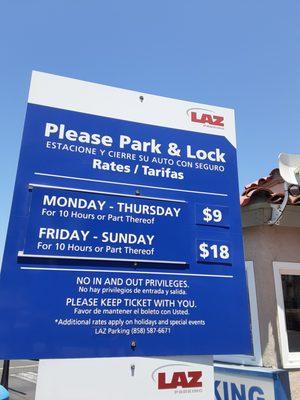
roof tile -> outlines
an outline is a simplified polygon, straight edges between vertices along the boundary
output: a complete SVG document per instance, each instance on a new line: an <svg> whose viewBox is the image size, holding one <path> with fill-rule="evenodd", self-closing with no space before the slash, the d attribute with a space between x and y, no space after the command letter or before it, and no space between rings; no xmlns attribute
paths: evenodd
<svg viewBox="0 0 300 400"><path fill-rule="evenodd" d="M274 204L281 204L283 200L284 196L284 181L279 172L279 168L276 168L271 171L269 175L249 184L245 186L244 190L241 195L240 199L240 203L242 207L246 206L250 204L257 203L266 202ZM288 204L296 205L300 205L300 195L291 195L290 193Z"/></svg>

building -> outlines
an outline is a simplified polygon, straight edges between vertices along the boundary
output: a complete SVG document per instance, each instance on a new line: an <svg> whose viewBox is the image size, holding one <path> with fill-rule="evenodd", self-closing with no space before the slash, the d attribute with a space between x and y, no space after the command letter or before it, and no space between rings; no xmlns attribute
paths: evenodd
<svg viewBox="0 0 300 400"><path fill-rule="evenodd" d="M300 195L296 193L290 194L288 204L278 225L270 225L272 210L280 205L284 196L284 182L279 173L279 169L273 169L269 176L247 185L241 196L241 206L243 226L244 246L249 293L249 301L251 313L251 321L253 337L253 354L249 356L220 356L215 358L222 361L250 366L250 370L270 371L277 370L282 371L282 394L278 395L275 390L275 399L285 399L300 400L300 206ZM269 397L256 397L262 399Z"/></svg>

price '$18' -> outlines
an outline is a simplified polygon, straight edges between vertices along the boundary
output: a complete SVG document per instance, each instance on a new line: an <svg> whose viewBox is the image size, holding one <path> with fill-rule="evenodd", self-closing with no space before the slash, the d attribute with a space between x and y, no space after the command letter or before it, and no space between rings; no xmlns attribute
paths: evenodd
<svg viewBox="0 0 300 400"><path fill-rule="evenodd" d="M231 258L230 249L229 245L224 243L219 243L208 241L199 241L198 244L198 261L206 262L229 263Z"/></svg>

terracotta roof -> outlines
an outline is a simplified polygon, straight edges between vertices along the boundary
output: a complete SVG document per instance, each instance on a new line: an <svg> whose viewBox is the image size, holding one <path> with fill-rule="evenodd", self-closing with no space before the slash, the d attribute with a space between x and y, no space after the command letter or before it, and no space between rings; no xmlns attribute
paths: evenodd
<svg viewBox="0 0 300 400"><path fill-rule="evenodd" d="M279 173L279 169L273 169L267 177L261 178L254 182L245 186L244 190L241 195L240 199L240 203L242 207L255 203L266 202L275 204L279 204L282 202L284 195L284 181ZM296 205L300 205L300 195L290 195L288 204Z"/></svg>

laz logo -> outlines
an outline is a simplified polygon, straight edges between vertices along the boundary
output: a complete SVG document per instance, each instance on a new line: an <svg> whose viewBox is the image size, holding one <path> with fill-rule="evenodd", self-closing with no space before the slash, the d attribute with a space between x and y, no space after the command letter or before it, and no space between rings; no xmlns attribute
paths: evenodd
<svg viewBox="0 0 300 400"><path fill-rule="evenodd" d="M188 372L174 372L169 381L167 378L165 372L158 372L158 389L177 389L178 387L185 388L198 388L202 387L201 376L202 378L202 371L190 371Z"/></svg>
<svg viewBox="0 0 300 400"><path fill-rule="evenodd" d="M190 117L191 122L198 123L205 125L208 125L214 127L218 127L223 128L224 126L224 117L219 115L217 115L208 110L194 109L190 109L189 111L188 109L188 114Z"/></svg>

